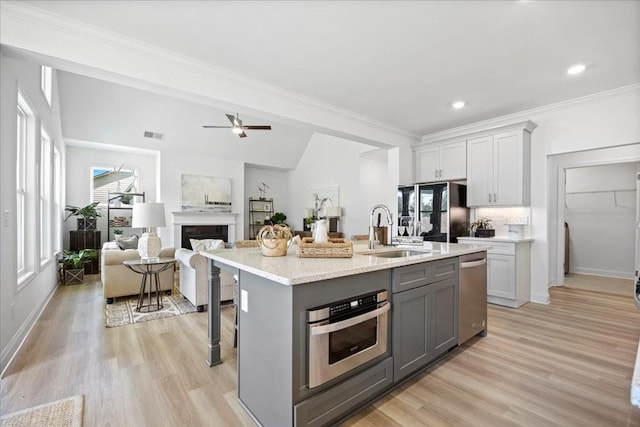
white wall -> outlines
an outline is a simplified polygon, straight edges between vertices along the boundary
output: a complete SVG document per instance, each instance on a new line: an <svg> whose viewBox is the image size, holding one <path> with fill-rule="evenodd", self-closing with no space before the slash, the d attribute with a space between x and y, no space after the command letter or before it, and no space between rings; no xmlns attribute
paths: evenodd
<svg viewBox="0 0 640 427"><path fill-rule="evenodd" d="M301 219L293 223L297 227L302 226L301 221L305 214L304 207L311 207L312 193L311 188L340 185L340 203L343 215L340 220L339 230L348 237L354 234L363 234L367 233L369 218L369 213L373 205L366 205L371 202L363 194L363 182L361 178L361 154L367 151L371 151L371 146L327 135L316 133L311 139L296 169L289 173L289 185L288 189L290 198L287 214L291 213L292 217ZM398 176L388 181L384 187L364 182L365 187L371 185L374 189L373 197L377 203L386 203L390 208L394 208ZM378 162L378 167L373 167L376 161L365 160L363 167L363 176L369 176L372 181L380 182L373 172L367 173L367 169L381 171L382 167Z"/></svg>
<svg viewBox="0 0 640 427"><path fill-rule="evenodd" d="M639 164L634 162L618 164L575 168L566 169L565 220L569 225L570 233L570 272L633 278L635 266L636 184L636 175Z"/></svg>
<svg viewBox="0 0 640 427"><path fill-rule="evenodd" d="M2 174L0 181L1 212L7 211L7 223L1 227L0 265L0 371L4 369L31 327L56 287L57 264L53 258L43 265L36 263L34 276L18 291L17 287L16 232L15 222L16 202L16 127L17 93L19 87L35 110L36 118L36 141L39 141L40 122L44 125L53 141L54 145L60 150L64 163L64 149L61 130L58 99L58 85L54 74L52 107L48 105L40 90L40 65L5 57L4 52L0 52L0 61L2 69L0 76L0 123L0 167ZM34 250L39 254L37 246Z"/></svg>
<svg viewBox="0 0 640 427"><path fill-rule="evenodd" d="M377 149L377 150L365 152L360 157L360 189L362 210L358 215L355 222L357 231L351 234L368 234L370 213L371 209L376 205L381 203L389 207L392 212L392 219L394 222L392 229L392 235L397 235L397 196L398 176L394 174L394 169L389 167L391 163L389 150L383 149ZM381 225L389 225L385 213L381 210L377 210L373 221L377 223L377 213L381 213L382 219Z"/></svg>
<svg viewBox="0 0 640 427"><path fill-rule="evenodd" d="M246 165L245 170L244 182L245 190L244 211L245 213L243 221L244 236L251 239L253 233L257 232L260 228L255 226L252 234L249 230L249 198L259 199L260 195L259 187L264 183L271 187L266 190L266 198L272 198L274 212L283 212L287 217L286 223L293 229L297 230L301 230L301 217L288 210L287 180L289 171L285 170L261 167L256 165Z"/></svg>

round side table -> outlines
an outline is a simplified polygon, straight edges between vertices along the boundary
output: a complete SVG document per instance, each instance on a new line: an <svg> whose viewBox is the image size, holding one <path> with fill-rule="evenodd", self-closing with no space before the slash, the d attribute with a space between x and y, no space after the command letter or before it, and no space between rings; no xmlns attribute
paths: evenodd
<svg viewBox="0 0 640 427"><path fill-rule="evenodd" d="M175 262L175 258L161 258L157 260L149 261L140 259L123 261L124 265L131 270L142 275L141 283L136 311L141 312L150 312L157 311L163 308L162 300L160 294L159 274L173 266ZM145 292L149 302L145 305ZM155 291L155 302L153 302L152 295ZM149 281L148 288L146 282ZM153 289L155 284L155 290Z"/></svg>

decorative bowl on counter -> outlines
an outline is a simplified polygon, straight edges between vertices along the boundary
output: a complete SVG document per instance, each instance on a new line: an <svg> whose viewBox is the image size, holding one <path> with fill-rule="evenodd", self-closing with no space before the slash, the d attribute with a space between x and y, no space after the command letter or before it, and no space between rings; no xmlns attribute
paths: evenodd
<svg viewBox="0 0 640 427"><path fill-rule="evenodd" d="M286 256L293 237L293 234L288 226L278 224L274 225L267 225L261 228L255 239L259 242L263 256L268 256L272 257L279 256Z"/></svg>

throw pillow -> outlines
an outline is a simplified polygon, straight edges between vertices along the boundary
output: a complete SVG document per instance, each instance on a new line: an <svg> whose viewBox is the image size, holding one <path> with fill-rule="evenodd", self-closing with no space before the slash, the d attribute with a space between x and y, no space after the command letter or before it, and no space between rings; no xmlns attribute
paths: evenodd
<svg viewBox="0 0 640 427"><path fill-rule="evenodd" d="M138 236L135 235L128 238L122 238L117 240L118 247L122 250L131 249L137 249L138 247Z"/></svg>
<svg viewBox="0 0 640 427"><path fill-rule="evenodd" d="M224 241L219 239L204 239L200 240L194 239L189 239L193 250L197 252L199 251L220 249L224 249Z"/></svg>

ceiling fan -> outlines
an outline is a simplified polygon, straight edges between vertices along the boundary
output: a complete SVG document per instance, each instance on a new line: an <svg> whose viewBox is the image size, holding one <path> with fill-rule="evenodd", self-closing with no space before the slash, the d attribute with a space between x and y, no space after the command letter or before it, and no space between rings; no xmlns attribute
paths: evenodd
<svg viewBox="0 0 640 427"><path fill-rule="evenodd" d="M239 137L243 138L247 136L244 130L271 130L271 125L243 125L242 121L239 117L237 113L235 117L227 113L226 116L229 120L233 126L223 126L203 125L203 128L231 128L233 133L238 134Z"/></svg>

